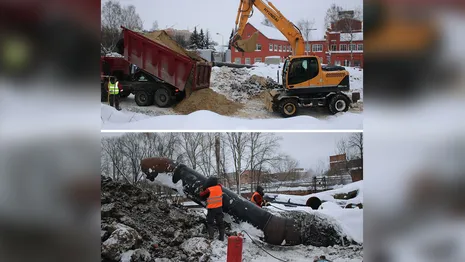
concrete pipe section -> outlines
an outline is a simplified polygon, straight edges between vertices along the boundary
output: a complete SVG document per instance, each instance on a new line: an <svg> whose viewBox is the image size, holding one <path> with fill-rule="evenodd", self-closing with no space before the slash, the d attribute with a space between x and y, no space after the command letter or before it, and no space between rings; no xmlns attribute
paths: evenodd
<svg viewBox="0 0 465 262"><path fill-rule="evenodd" d="M264 241L270 244L277 245L297 245L301 244L319 246L323 246L342 245L350 243L336 224L327 222L316 213L312 214L301 212L296 213L290 212L282 216L274 215L233 192L228 189L223 187L223 211L237 219L251 224L264 232ZM146 158L141 161L141 169L150 181L154 181L157 176L162 173L172 175L172 181L174 185L181 181L183 193L194 202L205 207L207 202L199 196L199 187L208 185L208 179L194 170L184 165L167 158ZM177 186L172 188L178 190Z"/></svg>

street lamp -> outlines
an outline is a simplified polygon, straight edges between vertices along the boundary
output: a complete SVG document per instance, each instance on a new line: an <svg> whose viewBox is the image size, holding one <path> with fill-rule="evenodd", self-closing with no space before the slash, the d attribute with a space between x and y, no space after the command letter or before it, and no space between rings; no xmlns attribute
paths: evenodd
<svg viewBox="0 0 465 262"><path fill-rule="evenodd" d="M225 56L224 51L224 36L222 34L218 33L216 33L216 35L220 35L222 39L221 51L222 53L222 62L224 62L224 54Z"/></svg>

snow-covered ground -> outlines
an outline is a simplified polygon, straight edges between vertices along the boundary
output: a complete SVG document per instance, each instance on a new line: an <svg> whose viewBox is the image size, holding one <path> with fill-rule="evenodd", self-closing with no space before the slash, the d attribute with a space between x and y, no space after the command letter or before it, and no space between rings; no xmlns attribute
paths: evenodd
<svg viewBox="0 0 465 262"><path fill-rule="evenodd" d="M263 98L257 96L255 91L250 94L239 93L231 88L234 84L241 83L253 75L264 77L269 77L276 81L282 70L282 65L267 65L263 63L256 63L256 67L248 69L233 69L225 67L214 67L212 71L211 87L215 92L225 95L228 99L240 102L244 105L238 112L229 117L224 116L208 111L197 111L187 115L179 115L171 108L160 108L156 106L142 107L136 106L133 94L122 100L120 104L123 110L119 112L102 103L101 112L101 126L103 130L125 129L132 130L136 129L181 130L287 130L363 129L363 102L360 102L348 112L330 116L326 109L315 108L300 108L298 117L284 119L277 113L268 112L264 107ZM361 93L361 97L363 101L363 70L347 67L351 75L351 89L348 93L356 91ZM220 76L223 74L228 74L228 70L237 70L243 73L228 79ZM280 84L282 79L279 77Z"/></svg>
<svg viewBox="0 0 465 262"><path fill-rule="evenodd" d="M232 223L232 230L238 232L245 230L256 242L256 244L253 243L249 237L245 234L245 239L243 243L242 261L251 262L261 262L278 261L257 246L260 246L272 255L285 261L294 262L306 262L313 261L314 258L323 255L329 260L335 262L359 262L363 260L363 252L362 247L357 247L353 246L345 247L336 246L332 247L317 247L300 245L298 246L274 246L258 242L259 237L263 237L263 232L255 228L251 225L247 223L239 223L241 224ZM227 255L227 241L221 242L216 240L211 243L212 249L212 254L211 259L215 262L221 262L226 261Z"/></svg>
<svg viewBox="0 0 465 262"><path fill-rule="evenodd" d="M344 113L340 115L330 116L326 120L322 120L308 116L299 116L291 118L267 119L247 119L223 116L209 111L197 111L188 115L166 115L154 117L150 117L142 114L123 111L119 112L113 108L102 104L101 108L102 114L102 130L113 130L117 129L124 130L301 130L332 129L362 129L362 124L363 118L361 114L351 113Z"/></svg>
<svg viewBox="0 0 465 262"><path fill-rule="evenodd" d="M280 194L265 194L268 196L275 199L276 201L283 202L288 202L296 204L305 205L308 199L313 196L318 197L321 201L325 201L337 203L344 206L348 204L356 204L363 203L363 181L359 181L357 182L351 183L339 188L318 193L308 195L300 196ZM335 199L333 195L340 194L345 194L351 192L357 190L358 192L356 197L351 199L346 200L340 199Z"/></svg>

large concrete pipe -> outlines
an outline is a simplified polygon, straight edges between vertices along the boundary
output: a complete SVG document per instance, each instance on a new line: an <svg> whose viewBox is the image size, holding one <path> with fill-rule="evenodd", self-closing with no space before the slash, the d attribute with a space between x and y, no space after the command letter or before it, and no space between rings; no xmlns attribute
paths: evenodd
<svg viewBox="0 0 465 262"><path fill-rule="evenodd" d="M344 243L343 239L336 230L334 230L333 225L324 225L320 222L318 226L320 230L315 230L315 225L307 225L305 221L309 221L308 217L312 217L311 221L315 221L315 215L309 214L302 214L307 218L297 219L293 219L292 217L276 216L261 208L226 188L223 187L223 211L229 214L239 220L247 222L260 229L264 232L264 241L271 244L278 245L318 244L331 245ZM172 160L164 158L146 158L141 161L141 169L146 175L149 180L154 181L159 173L172 173L172 182L175 184L182 180L182 189L184 194L193 201L202 206L206 206L205 200L199 196L199 188L207 184L207 178L196 171L182 164L176 163ZM311 226L312 230L312 238L316 237L318 241L312 241L309 237L309 228Z"/></svg>

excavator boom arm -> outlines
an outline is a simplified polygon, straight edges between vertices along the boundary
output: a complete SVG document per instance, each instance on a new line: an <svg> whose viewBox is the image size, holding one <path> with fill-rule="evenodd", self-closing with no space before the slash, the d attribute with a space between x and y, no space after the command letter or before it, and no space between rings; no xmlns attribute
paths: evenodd
<svg viewBox="0 0 465 262"><path fill-rule="evenodd" d="M304 46L304 39L300 31L293 23L283 16L279 10L270 2L262 0L240 0L236 22L235 34L231 40L231 45L243 52L251 52L255 50L255 46L258 35L256 34L249 39L244 40L241 38L248 20L253 12L253 7L257 8L287 39L291 45L292 49L293 55L303 55L305 51Z"/></svg>

